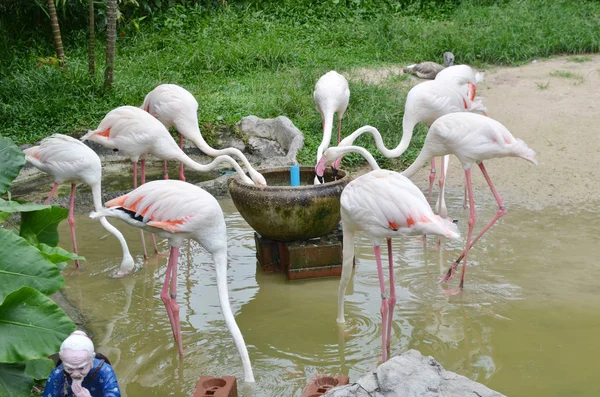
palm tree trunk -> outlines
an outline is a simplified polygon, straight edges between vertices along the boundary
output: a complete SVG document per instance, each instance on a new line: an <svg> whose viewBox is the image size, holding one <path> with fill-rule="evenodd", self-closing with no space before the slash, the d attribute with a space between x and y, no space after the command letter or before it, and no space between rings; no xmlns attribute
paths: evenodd
<svg viewBox="0 0 600 397"><path fill-rule="evenodd" d="M55 46L57 57L61 66L64 64L65 58L62 42L60 30L58 20L54 3L54 0L47 0L51 22L52 31L54 44Z"/></svg>
<svg viewBox="0 0 600 397"><path fill-rule="evenodd" d="M94 46L95 40L95 19L94 4L93 0L89 0L89 72L91 77L93 78L95 74L95 50Z"/></svg>
<svg viewBox="0 0 600 397"><path fill-rule="evenodd" d="M115 54L116 32L117 1L118 0L107 0L107 31L106 35L107 39L106 52L105 84L105 89L111 89L113 81L114 65Z"/></svg>

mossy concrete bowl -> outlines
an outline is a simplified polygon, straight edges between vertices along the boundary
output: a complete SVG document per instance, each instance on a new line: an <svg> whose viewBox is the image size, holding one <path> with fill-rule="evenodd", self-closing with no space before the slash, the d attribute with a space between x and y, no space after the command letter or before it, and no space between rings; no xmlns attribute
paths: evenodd
<svg viewBox="0 0 600 397"><path fill-rule="evenodd" d="M300 186L290 186L290 167L282 167L259 170L267 182L268 186L261 187L244 183L236 175L230 180L229 191L235 205L242 216L254 230L263 237L280 241L287 241L304 240L325 235L331 232L340 223L340 196L343 189L352 178L342 170L338 171L337 180L334 179L330 168L324 175L325 183L318 185L314 185L315 172L313 167L302 166L300 170Z"/></svg>

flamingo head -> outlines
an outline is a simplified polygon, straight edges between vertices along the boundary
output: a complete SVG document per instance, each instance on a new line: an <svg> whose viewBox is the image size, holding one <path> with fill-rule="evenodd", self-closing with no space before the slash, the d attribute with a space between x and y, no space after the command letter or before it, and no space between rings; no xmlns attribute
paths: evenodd
<svg viewBox="0 0 600 397"><path fill-rule="evenodd" d="M316 177L320 183L324 183L324 178L323 178L328 161L331 162L332 170L333 179L337 178L338 172L342 158L343 157L338 157L332 161L328 158L330 157L326 154L330 154L330 151L328 149L319 160L315 168Z"/></svg>
<svg viewBox="0 0 600 397"><path fill-rule="evenodd" d="M323 177L327 164L327 158L326 156L322 156L317 163L315 167L315 171L317 179L318 179L319 183L324 183L324 179Z"/></svg>
<svg viewBox="0 0 600 397"><path fill-rule="evenodd" d="M474 101L476 96L476 85L471 82L469 82L468 85L468 96L471 101Z"/></svg>
<svg viewBox="0 0 600 397"><path fill-rule="evenodd" d="M342 159L342 157L337 158L332 164L332 172L334 179L337 179L338 173Z"/></svg>
<svg viewBox="0 0 600 397"><path fill-rule="evenodd" d="M252 180L256 185L261 186L267 186L267 184L266 180L262 174L255 170L250 170L249 173Z"/></svg>
<svg viewBox="0 0 600 397"><path fill-rule="evenodd" d="M454 56L452 52L445 52L443 55L443 60L445 65L448 66L452 66L454 63Z"/></svg>

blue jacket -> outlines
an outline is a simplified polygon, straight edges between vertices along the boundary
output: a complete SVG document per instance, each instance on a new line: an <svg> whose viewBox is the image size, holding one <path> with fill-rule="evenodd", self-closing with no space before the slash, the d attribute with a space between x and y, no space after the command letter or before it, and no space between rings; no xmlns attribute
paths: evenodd
<svg viewBox="0 0 600 397"><path fill-rule="evenodd" d="M116 376L111 365L101 359L95 358L93 363L93 367L83 381L82 386L87 389L93 397L120 397L121 395ZM63 397L67 396L72 397L74 396L71 390L71 386L72 380L67 376L63 370L63 366L61 363L52 371L48 379L44 390L43 397ZM100 370L97 369L101 365Z"/></svg>

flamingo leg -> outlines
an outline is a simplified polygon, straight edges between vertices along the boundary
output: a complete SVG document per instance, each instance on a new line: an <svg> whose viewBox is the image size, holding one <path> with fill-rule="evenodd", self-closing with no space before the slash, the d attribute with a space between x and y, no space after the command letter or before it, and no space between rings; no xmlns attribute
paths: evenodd
<svg viewBox="0 0 600 397"><path fill-rule="evenodd" d="M133 166L133 188L136 189L137 187L137 173L138 175L137 166L137 160L136 162L132 162Z"/></svg>
<svg viewBox="0 0 600 397"><path fill-rule="evenodd" d="M141 166L142 170L141 175L141 184L145 184L146 182L146 160L142 158L141 162ZM151 237L153 245L154 252L156 255L159 251L157 246L155 234L151 233Z"/></svg>
<svg viewBox="0 0 600 397"><path fill-rule="evenodd" d="M497 220L501 217L507 213L506 207L501 198L494 187L484 166L481 162L479 166L498 204L498 210L496 214L488 224L473 240L469 248L470 249ZM457 266L463 259L465 255L464 251L453 264L452 267L456 270Z"/></svg>
<svg viewBox="0 0 600 397"><path fill-rule="evenodd" d="M163 163L163 178L166 180L168 180L168 171L167 160L164 160Z"/></svg>
<svg viewBox="0 0 600 397"><path fill-rule="evenodd" d="M179 178L181 181L185 181L186 180L184 174L184 167L183 163L180 162L179 169ZM179 134L179 145L182 150L183 150L183 135Z"/></svg>
<svg viewBox="0 0 600 397"><path fill-rule="evenodd" d="M393 265L392 244L392 240L388 238L387 240L388 252L389 276L390 290L390 294L388 302L389 310L389 314L387 330L387 340L386 351L388 355L390 355L391 349L391 343L392 321L396 301L395 284Z"/></svg>
<svg viewBox="0 0 600 397"><path fill-rule="evenodd" d="M143 250L144 260L147 260L148 257L147 252L145 240L143 231L144 230L140 229L140 235L142 243ZM133 163L133 188L136 189L137 187L137 173L138 175L137 166L137 161ZM142 172L142 180L143 182L145 177L143 173Z"/></svg>
<svg viewBox="0 0 600 397"><path fill-rule="evenodd" d="M446 157L442 158L442 162L440 170L440 176L438 180L439 188L438 206L437 210L439 215L444 218L447 218L447 210L445 204L445 194L444 196L445 191L446 163L445 165ZM438 235L437 238L437 248L439 249L441 246L442 236Z"/></svg>
<svg viewBox="0 0 600 397"><path fill-rule="evenodd" d="M433 156L431 159L431 165L429 179L429 187L428 191L427 202L429 203L431 198L432 192L433 184L435 180L436 169L435 164L435 159Z"/></svg>
<svg viewBox="0 0 600 397"><path fill-rule="evenodd" d="M446 159L442 157L442 162L440 170L440 176L438 182L440 191L438 201L438 215L444 218L447 218L447 209L445 205L445 189L446 165L445 163Z"/></svg>
<svg viewBox="0 0 600 397"><path fill-rule="evenodd" d="M45 201L44 204L46 205L50 204L51 200L53 197L56 191L59 186L59 184L58 183L54 183L54 185L50 192L48 197Z"/></svg>
<svg viewBox="0 0 600 397"><path fill-rule="evenodd" d="M470 216L468 222L468 230L465 249L463 253L464 262L462 271L461 276L461 281L459 285L460 290L464 289L463 288L464 280L464 276L466 272L466 268L468 253L473 244L471 242L473 230L476 220L476 215L474 203L473 191L471 181L471 170L467 169L465 172L469 200L470 212ZM440 281L444 282L452 279L456 270L457 263L455 262L451 267L445 277Z"/></svg>
<svg viewBox="0 0 600 397"><path fill-rule="evenodd" d="M387 345L387 330L388 314L389 308L388 299L386 295L384 278L381 259L380 246L374 246L374 251L376 258L380 288L382 300L380 311L382 318L382 361L385 362L387 361L387 353L386 349Z"/></svg>
<svg viewBox="0 0 600 397"><path fill-rule="evenodd" d="M178 346L179 354L183 355L181 340L181 333L179 319L179 307L176 301L177 264L179 253L178 247L171 246L171 249L168 261L164 284L160 295L165 305L170 322L174 338ZM171 290L169 293L169 284L171 284Z"/></svg>
<svg viewBox="0 0 600 397"><path fill-rule="evenodd" d="M69 210L68 219L69 226L70 226L73 245L74 254L78 255L78 251L77 246L75 231L74 208L76 184L72 183L71 186L71 193ZM77 258L75 262L76 264L76 268L78 269L80 265L80 262Z"/></svg>

